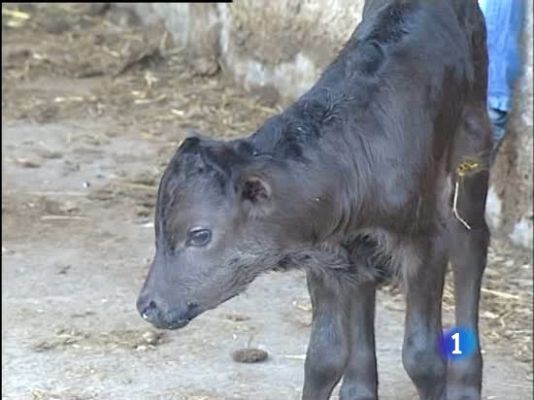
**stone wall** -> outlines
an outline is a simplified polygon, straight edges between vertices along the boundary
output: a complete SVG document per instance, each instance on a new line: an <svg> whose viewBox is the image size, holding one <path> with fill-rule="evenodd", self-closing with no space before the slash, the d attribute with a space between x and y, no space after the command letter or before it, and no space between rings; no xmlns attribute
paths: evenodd
<svg viewBox="0 0 534 400"><path fill-rule="evenodd" d="M266 3L254 0L238 0L231 4L218 4L116 3L117 7L126 7L134 10L145 23L163 22L176 42L189 50L192 56L217 61L225 73L251 90L275 90L288 100L297 97L313 84L321 71L344 44L361 18L363 0L278 0ZM509 136L503 146L500 155L492 172L492 185L488 202L488 221L496 234L506 236L515 243L532 248L533 217L532 202L533 143L532 30L532 1L526 0L528 4L528 9L523 41L525 65L524 74L517 88L516 103Z"/></svg>
<svg viewBox="0 0 534 400"><path fill-rule="evenodd" d="M527 247L533 248L533 151L534 147L533 138L533 6L532 0L524 0L528 3L522 45L525 64L523 76L517 86L510 132L504 143L494 169L493 183L488 201L488 218L495 230L507 236L515 243Z"/></svg>

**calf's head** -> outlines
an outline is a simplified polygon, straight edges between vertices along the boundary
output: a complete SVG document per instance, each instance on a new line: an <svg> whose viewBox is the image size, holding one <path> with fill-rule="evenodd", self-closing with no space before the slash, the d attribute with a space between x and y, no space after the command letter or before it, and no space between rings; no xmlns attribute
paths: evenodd
<svg viewBox="0 0 534 400"><path fill-rule="evenodd" d="M159 186L155 218L156 252L147 277L137 302L137 308L143 318L159 328L174 329L185 326L189 321L204 311L211 309L242 292L257 275L276 266L288 246L295 245L303 241L302 230L295 227L288 213L292 211L286 207L282 213L277 204L294 191L286 176L271 164L266 175L265 160L255 156L249 146L239 142L224 143L195 138L189 138L182 144L166 169Z"/></svg>

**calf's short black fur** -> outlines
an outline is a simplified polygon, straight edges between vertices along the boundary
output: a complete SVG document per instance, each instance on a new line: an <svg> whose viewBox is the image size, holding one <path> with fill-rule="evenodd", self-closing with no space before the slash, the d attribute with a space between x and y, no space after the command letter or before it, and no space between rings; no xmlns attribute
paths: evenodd
<svg viewBox="0 0 534 400"><path fill-rule="evenodd" d="M456 306L456 324L473 329L478 338L478 313L481 279L485 265L489 236L484 216L488 177L487 169L491 138L486 110L487 60L484 19L475 0L367 0L364 7L363 19L335 60L327 67L316 84L285 111L271 118L248 138L224 142L195 137L184 140L160 180L155 221L156 253L137 304L141 315L157 327L173 329L185 326L191 319L241 293L261 272L297 268L305 269L313 308L313 324L305 368L303 399L314 400L328 399L335 385L342 379L340 399L377 399L377 379L374 330L375 285L390 273L402 280L406 295L406 317L402 362L422 399L480 399L483 360L478 345L474 356L447 366L435 345L441 331L441 299L447 261L453 264ZM462 177L456 171L465 161L478 166ZM468 227L452 214L453 192L458 181L456 210Z"/></svg>

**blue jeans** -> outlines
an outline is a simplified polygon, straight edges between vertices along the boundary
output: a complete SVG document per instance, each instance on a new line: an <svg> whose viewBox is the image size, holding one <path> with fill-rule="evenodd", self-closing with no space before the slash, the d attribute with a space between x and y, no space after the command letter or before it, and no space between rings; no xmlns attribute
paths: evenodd
<svg viewBox="0 0 534 400"><path fill-rule="evenodd" d="M479 0L480 7L485 17L487 32L487 42L489 58L488 95L487 99L490 118L492 125L496 148L498 148L506 133L506 125L509 112L512 106L514 86L521 73L522 67L519 43L524 21L526 0Z"/></svg>

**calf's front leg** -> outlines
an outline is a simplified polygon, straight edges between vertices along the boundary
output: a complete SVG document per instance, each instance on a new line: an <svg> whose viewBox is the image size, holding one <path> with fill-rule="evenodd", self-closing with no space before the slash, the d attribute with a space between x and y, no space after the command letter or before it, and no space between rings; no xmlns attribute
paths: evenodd
<svg viewBox="0 0 534 400"><path fill-rule="evenodd" d="M341 386L340 395L340 400L377 400L378 394L377 361L376 361L374 328L375 306L376 286L374 282L364 282L351 288L349 297L350 311L349 329L350 351L349 359L343 375L343 381Z"/></svg>
<svg viewBox="0 0 534 400"><path fill-rule="evenodd" d="M309 271L307 277L307 282L313 309L312 329L305 364L305 379L302 400L324 400L329 399L331 392L339 381L346 366L349 354L348 325L348 305L344 291L339 289L341 286L323 275L319 276Z"/></svg>

